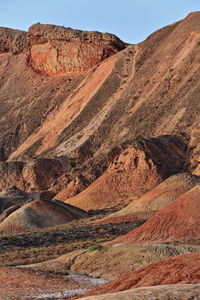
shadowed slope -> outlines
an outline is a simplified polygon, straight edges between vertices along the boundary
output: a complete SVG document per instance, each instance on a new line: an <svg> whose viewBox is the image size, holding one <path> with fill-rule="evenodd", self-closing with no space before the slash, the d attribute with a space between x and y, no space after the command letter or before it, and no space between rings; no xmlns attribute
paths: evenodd
<svg viewBox="0 0 200 300"><path fill-rule="evenodd" d="M81 193L71 198L66 200L66 202L77 206L87 210L92 209L101 209L107 207L121 206L130 202L132 198L136 198L145 192L153 188L164 179L170 175L179 172L184 169L186 157L186 148L184 142L178 138L173 136L158 136L160 137L145 139L139 138L135 140L122 151L115 158L109 166L106 172Z"/></svg>
<svg viewBox="0 0 200 300"><path fill-rule="evenodd" d="M1 213L8 208L14 205L20 205L20 206L26 203L27 202L31 202L29 201L33 200L33 195L31 195L21 190L14 186L12 186L0 192L0 213Z"/></svg>

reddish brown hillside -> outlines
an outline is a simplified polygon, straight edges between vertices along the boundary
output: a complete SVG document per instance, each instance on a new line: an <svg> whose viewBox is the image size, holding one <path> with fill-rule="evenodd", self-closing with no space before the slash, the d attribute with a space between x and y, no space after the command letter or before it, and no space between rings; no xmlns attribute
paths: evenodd
<svg viewBox="0 0 200 300"><path fill-rule="evenodd" d="M0 55L8 53L18 54L26 49L27 45L27 33L23 31L19 30L16 30L3 27L0 27Z"/></svg>
<svg viewBox="0 0 200 300"><path fill-rule="evenodd" d="M173 201L196 185L200 183L200 177L190 174L184 173L180 173L170 177L157 186L153 189L146 193L141 197L132 201L132 202L123 209L116 213L104 219L97 221L96 224L113 223L127 220L147 219L153 215L156 212L162 209Z"/></svg>
<svg viewBox="0 0 200 300"><path fill-rule="evenodd" d="M8 44L13 45L20 40L20 51L13 55L13 47L5 47L4 54L0 56L0 95L2 103L0 114L0 137L1 159L21 157L26 158L44 152L47 156L68 154L81 148L86 149L90 156L104 153L119 144L132 138L139 136L150 137L162 134L178 134L190 139L190 145L193 150L192 160L188 159L191 169L195 168L197 164L195 160L199 141L198 137L199 93L199 53L200 23L199 12L191 14L183 20L159 30L153 34L142 43L138 45L131 45L118 53L113 54L126 46L114 36L100 33L82 32L51 25L44 25L38 24L31 27L28 34L1 29L2 40L6 40L7 34L12 41ZM35 71L33 67L43 72L58 73L72 70L80 70L90 68L81 75L45 76ZM88 46L91 51L91 61L86 63L84 51ZM78 64L76 54L80 47L80 59ZM68 52L75 54L74 60L69 58ZM65 38L70 41L64 45ZM70 51L73 46L74 52ZM107 57L105 61L99 62ZM94 66L97 62L101 64Z"/></svg>
<svg viewBox="0 0 200 300"><path fill-rule="evenodd" d="M200 283L200 253L193 253L191 254L181 255L169 258L165 260L159 262L126 274L106 284L96 288L86 293L84 296L95 295L110 293L127 290L133 288L148 286L164 285L171 284L181 284Z"/></svg>
<svg viewBox="0 0 200 300"><path fill-rule="evenodd" d="M36 159L32 159L26 162L19 161L9 162L0 162L0 191L14 185L23 190L30 191L35 191L46 190L51 187L52 183L59 177L67 172L71 171L71 166L69 162L67 157L58 157L60 158L48 159L42 158Z"/></svg>
<svg viewBox="0 0 200 300"><path fill-rule="evenodd" d="M160 286L146 287L128 290L126 291L108 294L98 295L95 296L95 300L128 300L132 299L137 300L156 299L163 300L172 300L179 299L183 300L198 299L199 297L200 289L200 285L198 284L180 284L178 285L168 285ZM94 300L94 296L90 296L88 297L84 297L83 300Z"/></svg>
<svg viewBox="0 0 200 300"><path fill-rule="evenodd" d="M172 174L188 170L198 174L199 166L199 80L200 70L199 65L200 13L196 12L189 15L184 19L155 32L139 45L127 45L113 35L94 32L83 32L58 26L37 24L31 26L28 33L4 28L0 28L0 97L1 101L0 114L0 161L10 160L1 165L0 190L12 185L28 190L38 189L42 190L51 188L57 192L63 191L58 197L63 200L80 192L92 182L98 178L96 182L76 198L77 205L89 209L103 208L125 204L152 188ZM30 162L21 162L36 156L49 158L53 157L68 156L69 160L75 158L76 166L81 171L73 176L58 188L55 183L61 184L60 176L65 176L66 172L58 172L55 168L49 177L45 171L35 180L35 171L26 169ZM114 164L104 173L108 165L103 162L104 168L95 171L95 161L100 161L100 157L107 157L111 149L116 149L120 145L135 140L139 141L141 148L137 148L131 163L121 160L123 155L110 162ZM88 175L82 174L82 165L86 166L89 161L93 161L93 172ZM152 143L152 137L166 136L171 143Z"/></svg>
<svg viewBox="0 0 200 300"><path fill-rule="evenodd" d="M162 136L154 139L138 139L128 146L118 155L117 155L104 174L100 177L85 190L76 196L66 200L67 203L69 203L87 210L92 209L101 209L107 207L112 207L127 204L131 199L141 195L155 186L170 175L184 169L186 157L186 151L184 144L178 141L178 139L166 136ZM61 201L66 199L61 199L62 191L58 196Z"/></svg>
<svg viewBox="0 0 200 300"><path fill-rule="evenodd" d="M156 214L150 219L142 225L136 229L125 235L120 237L113 241L108 243L109 245L120 244L142 243L147 242L162 242L178 240L185 241L191 239L200 238L200 185L198 184L190 190L181 196L169 205Z"/></svg>

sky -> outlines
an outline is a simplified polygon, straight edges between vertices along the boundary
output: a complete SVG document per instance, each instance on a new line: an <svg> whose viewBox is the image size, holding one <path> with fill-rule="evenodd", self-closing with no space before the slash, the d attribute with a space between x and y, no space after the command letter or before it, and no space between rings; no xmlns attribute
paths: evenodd
<svg viewBox="0 0 200 300"><path fill-rule="evenodd" d="M127 43L137 43L142 41L149 35L156 30L169 24L184 18L189 13L195 11L200 11L200 0L169 0L165 1L159 0L0 0L0 26L23 30L27 30L33 24L38 22L46 24L54 24L81 30L90 30L113 33Z"/></svg>

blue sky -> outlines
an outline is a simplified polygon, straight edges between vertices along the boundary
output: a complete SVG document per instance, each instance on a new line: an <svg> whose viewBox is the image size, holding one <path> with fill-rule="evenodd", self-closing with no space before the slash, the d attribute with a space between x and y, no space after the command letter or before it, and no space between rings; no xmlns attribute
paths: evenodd
<svg viewBox="0 0 200 300"><path fill-rule="evenodd" d="M164 26L184 18L190 12L200 10L200 0L169 0L165 1L159 0L0 0L0 26L26 30L33 24L37 22L51 24L55 24L82 30L97 30L97 31L114 33L123 40L130 43L136 43L142 41L150 34L156 30Z"/></svg>

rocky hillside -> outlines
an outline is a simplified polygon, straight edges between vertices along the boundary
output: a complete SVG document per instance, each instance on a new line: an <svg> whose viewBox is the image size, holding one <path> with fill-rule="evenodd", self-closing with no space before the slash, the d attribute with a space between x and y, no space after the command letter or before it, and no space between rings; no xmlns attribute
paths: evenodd
<svg viewBox="0 0 200 300"><path fill-rule="evenodd" d="M63 155L73 153L79 156L84 150L84 159L107 152L115 146L131 138L141 136L147 138L165 134L172 135L178 135L189 143L189 149L198 150L198 133L199 55L200 26L199 17L199 12L191 14L184 20L164 28L154 33L139 45L127 45L112 35L93 32L82 32L57 26L36 24L30 27L28 34L8 29L1 29L0 84L0 96L3 104L0 113L1 159L29 158L35 155ZM193 170L197 167L196 156L192 155L188 162ZM12 122L14 114L16 122Z"/></svg>
<svg viewBox="0 0 200 300"><path fill-rule="evenodd" d="M39 263L27 266L28 285L37 274L51 277L50 283L62 278L62 284L50 290L53 294L37 294L44 292L39 281L31 291L26 290L26 295L35 297L66 297L65 283L68 272L81 272L88 275L108 280L116 279L86 295L118 292L141 287L135 293L140 299L147 294L144 285L168 285L164 288L152 288L147 293L153 295L182 295L186 290L190 298L195 297L199 290L199 257L200 237L199 224L200 174L200 63L200 12L194 12L182 20L162 28L137 45L131 45L108 33L82 31L54 25L33 24L27 32L0 27L0 230L1 239L0 263L6 279L12 270L17 283L17 274L23 273L24 264ZM91 284L91 280L72 274L72 281L77 281L81 289L70 292L71 296L83 293L87 289L100 284ZM110 295L110 299L121 299L121 295L130 298L130 292ZM10 280L10 296L16 295ZM180 289L167 286L178 283ZM23 288L20 284L19 296L23 294ZM68 289L75 286L68 281ZM22 267L10 269L8 265ZM104 300L108 296L97 296ZM163 276L154 277L158 273Z"/></svg>

